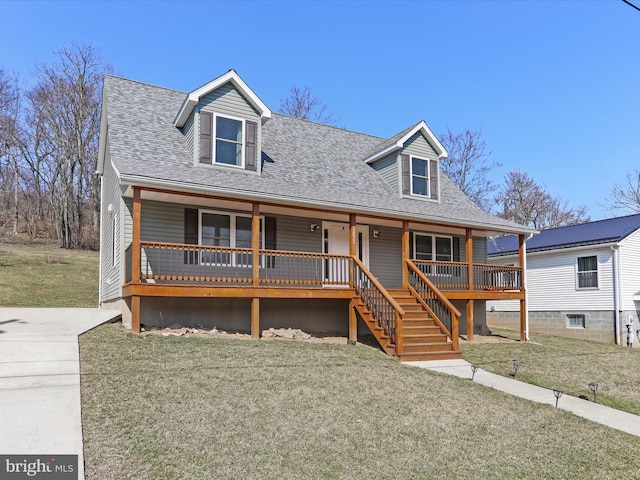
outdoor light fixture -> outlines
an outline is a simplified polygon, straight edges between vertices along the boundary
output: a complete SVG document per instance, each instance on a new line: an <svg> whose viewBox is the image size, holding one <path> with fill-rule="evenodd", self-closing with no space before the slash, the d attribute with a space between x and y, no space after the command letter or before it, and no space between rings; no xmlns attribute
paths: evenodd
<svg viewBox="0 0 640 480"><path fill-rule="evenodd" d="M596 392L598 387L598 383L596 382L590 382L588 385L594 395L594 402L597 403L597 397Z"/></svg>
<svg viewBox="0 0 640 480"><path fill-rule="evenodd" d="M559 389L553 389L554 396L556 400L555 403L556 409L557 407L559 398L563 395L564 391Z"/></svg>
<svg viewBox="0 0 640 480"><path fill-rule="evenodd" d="M379 238L380 236L380 231L378 230L373 230L372 235L375 238Z"/></svg>
<svg viewBox="0 0 640 480"><path fill-rule="evenodd" d="M513 364L514 372L512 376L515 378L517 374L520 367L520 364L518 362L514 361Z"/></svg>
<svg viewBox="0 0 640 480"><path fill-rule="evenodd" d="M471 380L474 381L474 377L476 372L480 367L477 365L473 364L471 365L472 375Z"/></svg>
<svg viewBox="0 0 640 480"><path fill-rule="evenodd" d="M315 232L319 230L320 226L317 224L310 224L310 231Z"/></svg>

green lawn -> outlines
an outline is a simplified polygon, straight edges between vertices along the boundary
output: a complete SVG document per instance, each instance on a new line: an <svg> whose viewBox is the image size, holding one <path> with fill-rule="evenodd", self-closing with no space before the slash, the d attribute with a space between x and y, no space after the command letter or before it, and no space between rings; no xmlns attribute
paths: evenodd
<svg viewBox="0 0 640 480"><path fill-rule="evenodd" d="M573 396L593 399L593 395L587 384L593 382L598 382L597 402L621 410L640 415L640 383L638 375L640 371L640 349L633 349L591 341L533 334L531 343L510 342L506 343L465 343L461 345L464 359L488 371L505 376L514 375L514 361L520 364L516 379L547 388L558 388ZM507 330L492 329L494 334L516 339L520 333Z"/></svg>
<svg viewBox="0 0 640 480"><path fill-rule="evenodd" d="M2 238L0 242L0 307L96 307L98 303L98 284L99 256L98 252L59 249L54 243L8 239Z"/></svg>
<svg viewBox="0 0 640 480"><path fill-rule="evenodd" d="M131 335L118 324L107 324L81 336L82 393L86 472L88 479L196 479L402 478L509 479L624 478L640 470L640 439L588 421L549 406L531 403L466 380L403 365L368 347L286 341L240 340Z"/></svg>

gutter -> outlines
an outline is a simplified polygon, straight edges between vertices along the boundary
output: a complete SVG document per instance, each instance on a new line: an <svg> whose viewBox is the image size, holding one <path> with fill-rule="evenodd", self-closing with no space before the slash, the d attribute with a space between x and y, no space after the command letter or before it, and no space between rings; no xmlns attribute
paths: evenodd
<svg viewBox="0 0 640 480"><path fill-rule="evenodd" d="M525 313L525 338L526 342L530 342L530 338L529 333L530 332L529 325L529 299L527 282L528 276L526 273L527 267L527 252L526 248L527 242L533 237L534 233L531 233L525 240L523 246L524 252L523 259L523 263L522 267L524 276L524 284L523 286L525 290L525 306L526 304Z"/></svg>
<svg viewBox="0 0 640 480"><path fill-rule="evenodd" d="M620 287L621 283L620 276L620 267L619 250L620 244L616 243L610 247L613 252L612 272L613 278L613 285L614 321L614 336L616 345L621 345L620 313L622 305Z"/></svg>
<svg viewBox="0 0 640 480"><path fill-rule="evenodd" d="M461 219L456 224L446 217L421 217L394 210L380 209L373 210L364 206L356 206L344 203L336 203L316 200L312 201L289 197L269 194L262 194L258 196L250 193L244 193L232 188L199 188L191 184L181 183L173 181L158 179L151 180L147 177L125 174L120 176L121 183L126 185L162 189L174 189L178 193L194 193L214 195L224 195L248 201L266 201L294 207L307 206L311 208L318 208L330 210L340 210L335 213L341 213L345 210L369 217L386 217L390 219L407 220L422 223L430 223L459 228L472 228L483 231L519 234L528 233L532 234L538 232L526 227L516 229L508 226L496 225L475 222Z"/></svg>

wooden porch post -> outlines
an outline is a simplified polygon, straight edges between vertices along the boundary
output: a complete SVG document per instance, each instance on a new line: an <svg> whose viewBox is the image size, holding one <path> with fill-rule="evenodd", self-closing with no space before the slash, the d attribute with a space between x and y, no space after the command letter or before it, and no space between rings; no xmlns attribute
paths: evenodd
<svg viewBox="0 0 640 480"><path fill-rule="evenodd" d="M466 230L466 240L465 244L466 252L466 258L468 266L468 288L471 292L474 288L474 276L473 253L472 229L468 228ZM467 341L473 341L474 333L474 317L473 313L474 305L474 301L471 299L467 301L466 309Z"/></svg>
<svg viewBox="0 0 640 480"><path fill-rule="evenodd" d="M357 255L357 235L356 214L350 214L349 217L349 256L353 256Z"/></svg>
<svg viewBox="0 0 640 480"><path fill-rule="evenodd" d="M356 314L355 305L356 300L351 298L349 305L349 316L348 339L348 344L355 345L357 341L357 318Z"/></svg>
<svg viewBox="0 0 640 480"><path fill-rule="evenodd" d="M139 187L133 187L132 238L132 263L131 267L132 277L132 283L139 284L141 279L141 191ZM140 333L141 329L140 320L140 297L136 295L131 297L132 333Z"/></svg>
<svg viewBox="0 0 640 480"><path fill-rule="evenodd" d="M141 251L140 247L141 237L141 191L139 187L133 187L133 207L132 230L132 263L131 267L132 271L132 283L136 284L140 282L141 260Z"/></svg>
<svg viewBox="0 0 640 480"><path fill-rule="evenodd" d="M402 279L403 289L407 289L409 285L409 274L407 265L407 261L410 257L411 252L409 252L409 221L403 221L402 226L402 244L401 248L402 254Z"/></svg>
<svg viewBox="0 0 640 480"><path fill-rule="evenodd" d="M260 269L259 271L260 260L259 256L260 250L260 207L259 203L255 202L252 205L252 282L254 287L258 287L260 283ZM258 339L260 336L260 310L259 305L260 301L258 297L253 297L251 303L251 335L253 339Z"/></svg>
<svg viewBox="0 0 640 480"><path fill-rule="evenodd" d="M132 322L131 327L133 333L140 333L141 330L140 325L140 303L141 297L136 295L131 297L131 308Z"/></svg>
<svg viewBox="0 0 640 480"><path fill-rule="evenodd" d="M474 337L474 300L470 299L466 303L467 330L467 341L473 341Z"/></svg>
<svg viewBox="0 0 640 480"><path fill-rule="evenodd" d="M525 285L525 271L526 259L525 257L526 253L525 234L519 234L519 263L521 270L521 292L523 296L520 301L520 338L521 342L526 342L526 329L527 307Z"/></svg>

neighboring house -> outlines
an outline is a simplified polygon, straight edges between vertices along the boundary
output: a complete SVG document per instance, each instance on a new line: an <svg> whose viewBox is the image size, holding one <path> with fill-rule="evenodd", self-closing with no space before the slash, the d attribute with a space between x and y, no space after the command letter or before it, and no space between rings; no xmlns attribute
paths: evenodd
<svg viewBox="0 0 640 480"><path fill-rule="evenodd" d="M545 230L526 242L526 262L529 326L531 332L566 336L596 340L604 342L626 344L626 324L632 320L634 333L639 327L637 314L640 309L640 214ZM504 236L489 240L488 252L490 264L506 266L518 265L517 237ZM487 322L496 327L512 327L518 324L518 305L510 301L487 302Z"/></svg>
<svg viewBox="0 0 640 480"><path fill-rule="evenodd" d="M146 327L180 324L246 330L256 338L264 328L289 326L317 332L342 331L355 343L359 326L364 334L369 328L387 353L402 360L459 356L458 334L485 331L485 300L510 297L524 302L521 268L509 268L510 285L497 285L494 278L506 269L486 265L486 237L499 234L516 234L523 240L530 229L483 213L439 171L439 162L447 153L423 120L387 140L273 113L232 69L189 94L111 76L104 80L98 172L102 177L102 207L100 305L120 309L134 332Z"/></svg>

